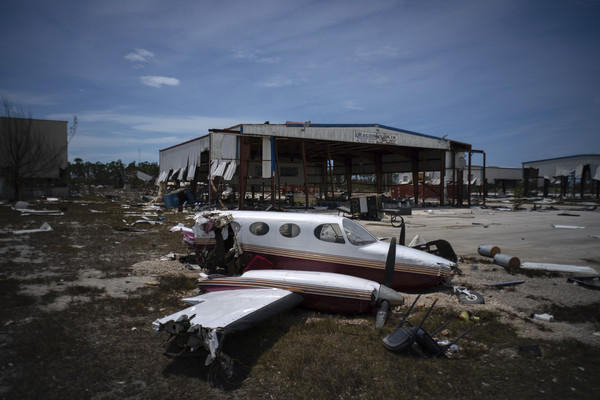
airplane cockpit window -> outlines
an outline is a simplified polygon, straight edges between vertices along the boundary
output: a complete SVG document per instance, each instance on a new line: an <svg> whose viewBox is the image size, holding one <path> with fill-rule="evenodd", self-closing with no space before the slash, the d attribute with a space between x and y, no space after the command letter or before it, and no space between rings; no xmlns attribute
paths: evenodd
<svg viewBox="0 0 600 400"><path fill-rule="evenodd" d="M255 222L250 225L249 229L252 234L259 236L266 235L269 231L269 227L266 223L262 222Z"/></svg>
<svg viewBox="0 0 600 400"><path fill-rule="evenodd" d="M280 234L285 237L292 238L298 236L300 233L300 227L297 225L293 223L286 223L282 225L281 226L279 230Z"/></svg>
<svg viewBox="0 0 600 400"><path fill-rule="evenodd" d="M241 228L241 225L237 222L232 220L230 224L234 231L236 233L240 232Z"/></svg>
<svg viewBox="0 0 600 400"><path fill-rule="evenodd" d="M345 243L340 227L336 224L321 224L315 228L314 232L315 236L319 239L327 242L338 243Z"/></svg>
<svg viewBox="0 0 600 400"><path fill-rule="evenodd" d="M342 223L347 237L351 244L359 246L374 243L377 241L376 237L372 235L369 231L359 224L346 218L344 218Z"/></svg>

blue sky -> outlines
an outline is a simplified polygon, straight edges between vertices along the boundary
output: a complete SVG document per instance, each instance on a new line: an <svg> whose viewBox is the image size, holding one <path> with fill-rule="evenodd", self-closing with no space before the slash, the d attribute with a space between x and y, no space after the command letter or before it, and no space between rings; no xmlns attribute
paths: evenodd
<svg viewBox="0 0 600 400"><path fill-rule="evenodd" d="M468 143L486 152L488 165L520 167L521 162L577 154L600 153L600 0L429 0L415 1L385 0L294 1L278 0L240 1L136 0L68 1L22 0L3 4L0 16L0 93L30 112L34 118L70 120L77 114L80 126L70 144L69 160L80 157L86 161L158 161L158 150L206 134L210 128L224 128L240 123L308 121L323 123L377 123Z"/></svg>

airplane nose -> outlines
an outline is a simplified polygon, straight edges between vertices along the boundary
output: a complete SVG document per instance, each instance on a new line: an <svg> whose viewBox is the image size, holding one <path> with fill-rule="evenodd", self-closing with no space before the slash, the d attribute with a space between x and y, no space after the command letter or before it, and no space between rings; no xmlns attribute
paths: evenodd
<svg viewBox="0 0 600 400"><path fill-rule="evenodd" d="M405 302L402 294L384 285L380 285L378 299L380 301L387 300L390 305L401 305Z"/></svg>

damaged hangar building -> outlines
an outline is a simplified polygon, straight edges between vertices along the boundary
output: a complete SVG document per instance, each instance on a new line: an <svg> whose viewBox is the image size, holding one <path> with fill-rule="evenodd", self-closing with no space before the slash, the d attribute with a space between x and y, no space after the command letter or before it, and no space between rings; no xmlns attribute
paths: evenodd
<svg viewBox="0 0 600 400"><path fill-rule="evenodd" d="M172 183L177 189L188 185L192 192L200 194L201 200L214 206L225 201L242 209L251 208L256 196L275 206L287 202L307 207L317 205L317 199L335 201L341 198L346 199L359 193L371 193L382 194L398 183L397 176L402 173L410 173L412 178L407 196L416 204L424 202L424 193L433 193L440 205L448 204L459 205L471 202L471 160L474 153L483 158L483 171L485 171L485 152L471 148L469 144L377 124L325 124L288 122L284 124L241 124L225 129L210 129L207 135L160 150L160 174L158 182L162 184ZM432 181L427 179L432 171L445 178Z"/></svg>

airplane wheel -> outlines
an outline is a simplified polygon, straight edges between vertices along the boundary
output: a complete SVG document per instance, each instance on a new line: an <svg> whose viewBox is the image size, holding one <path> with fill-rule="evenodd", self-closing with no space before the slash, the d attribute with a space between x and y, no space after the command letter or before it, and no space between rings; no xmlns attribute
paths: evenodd
<svg viewBox="0 0 600 400"><path fill-rule="evenodd" d="M459 294L459 302L463 303L464 304L484 304L484 298L481 294L474 292L470 292L470 294L468 295L464 293Z"/></svg>

